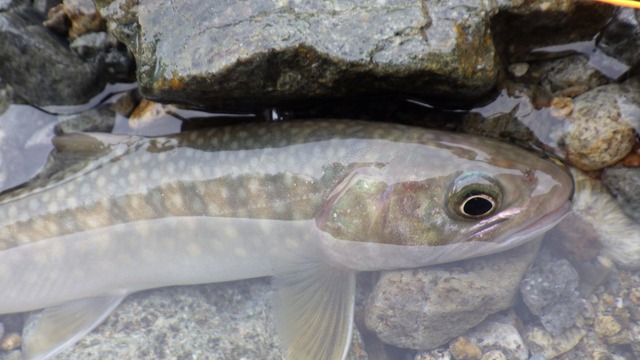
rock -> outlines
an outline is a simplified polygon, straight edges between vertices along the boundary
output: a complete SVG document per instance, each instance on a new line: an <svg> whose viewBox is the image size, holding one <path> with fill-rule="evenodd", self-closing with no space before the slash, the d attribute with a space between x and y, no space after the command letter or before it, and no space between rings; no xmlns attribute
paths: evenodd
<svg viewBox="0 0 640 360"><path fill-rule="evenodd" d="M513 360L527 360L529 352L522 338L514 325L505 319L498 316L492 315L476 327L465 334L471 342L476 343L484 353L482 360L503 358ZM495 351L500 354L487 355Z"/></svg>
<svg viewBox="0 0 640 360"><path fill-rule="evenodd" d="M29 0L0 0L0 12L8 10L12 8L25 5L28 1Z"/></svg>
<svg viewBox="0 0 640 360"><path fill-rule="evenodd" d="M603 185L598 181L589 177L578 169L572 169L572 173L576 187L573 200L573 213L582 218L583 222L594 224L594 229L603 248L602 253L611 259L619 266L629 269L640 269L640 224L627 216L621 209Z"/></svg>
<svg viewBox="0 0 640 360"><path fill-rule="evenodd" d="M532 327L525 328L523 336L524 340L532 355L542 354L545 359L552 359L569 351L576 346L585 335L587 331L575 327L568 329L560 335L553 335L542 328L535 326L530 326Z"/></svg>
<svg viewBox="0 0 640 360"><path fill-rule="evenodd" d="M615 196L623 211L638 222L640 222L640 168L608 168L603 171L602 176L603 183Z"/></svg>
<svg viewBox="0 0 640 360"><path fill-rule="evenodd" d="M14 92L12 87L8 84L0 81L0 116L4 113L14 101Z"/></svg>
<svg viewBox="0 0 640 360"><path fill-rule="evenodd" d="M10 333L4 334L4 335L0 340L0 350L5 351L9 351L17 349L21 346L22 342L22 338L19 333L11 332Z"/></svg>
<svg viewBox="0 0 640 360"><path fill-rule="evenodd" d="M585 92L585 91L607 83L608 79L590 65L588 59L583 55L572 55L557 59L535 63L531 68L532 77L540 78L541 83L552 93L556 94L556 96L575 96L579 94L575 92ZM570 94L567 94L568 91L574 91Z"/></svg>
<svg viewBox="0 0 640 360"><path fill-rule="evenodd" d="M79 55L82 59L93 59L113 45L113 44L109 42L109 35L105 32L93 32L78 37L70 43L70 48Z"/></svg>
<svg viewBox="0 0 640 360"><path fill-rule="evenodd" d="M501 351L497 350L493 350L486 353L482 356L481 360L508 360L508 358Z"/></svg>
<svg viewBox="0 0 640 360"><path fill-rule="evenodd" d="M479 360L482 355L480 348L474 343L464 336L460 336L452 341L449 346L449 350L455 360Z"/></svg>
<svg viewBox="0 0 640 360"><path fill-rule="evenodd" d="M64 11L71 23L71 27L69 30L69 38L74 39L86 33L91 32L101 31L105 30L105 22L98 12L92 0L63 0Z"/></svg>
<svg viewBox="0 0 640 360"><path fill-rule="evenodd" d="M595 318L594 326L594 330L596 334L602 337L609 337L613 336L618 333L622 330L622 326L618 323L614 317L609 315L602 315L604 316L599 316Z"/></svg>
<svg viewBox="0 0 640 360"><path fill-rule="evenodd" d="M54 128L55 135L74 132L103 132L110 133L114 127L116 119L116 113L107 106L100 106L80 113L69 115L62 115L58 116L58 123Z"/></svg>
<svg viewBox="0 0 640 360"><path fill-rule="evenodd" d="M256 103L272 105L302 96L315 98L359 95L395 91L435 94L453 93L468 97L485 92L494 84L497 74L486 14L492 10L476 4L455 7L447 3L433 3L427 11L421 1L399 0L375 3L359 0L332 2L301 1L284 3L268 0L251 3L215 2L203 13L199 0L184 1L172 5L146 0L105 0L97 3L112 32L134 52L138 65L138 80L143 94L153 100L225 106L238 103L250 106ZM450 83L439 81L439 74L452 74Z"/></svg>
<svg viewBox="0 0 640 360"><path fill-rule="evenodd" d="M623 159L631 150L635 142L635 136L633 128L640 124L640 88L634 83L625 83L600 86L585 93L574 99L574 109L568 120L565 128L564 143L567 153L567 160L577 167L584 170L597 170L611 165Z"/></svg>
<svg viewBox="0 0 640 360"><path fill-rule="evenodd" d="M532 267L526 274L520 285L520 291L523 301L534 315L538 316L546 330L553 334L559 334L565 329L571 327L582 309L584 301L577 290L579 282L578 273L567 260L553 256L548 248L544 247Z"/></svg>
<svg viewBox="0 0 640 360"><path fill-rule="evenodd" d="M507 252L470 260L415 270L384 272L367 301L365 319L367 327L383 341L398 347L423 350L432 349L444 344L482 322L488 315L507 308L511 305L518 285L524 273L535 257L539 243L535 241Z"/></svg>
<svg viewBox="0 0 640 360"><path fill-rule="evenodd" d="M452 360L452 356L450 352L447 350L433 350L433 351L418 353L414 358L414 360Z"/></svg>
<svg viewBox="0 0 640 360"><path fill-rule="evenodd" d="M493 18L497 13L510 11L529 18L528 24L538 24L539 5L526 2L425 2L413 0L397 0L371 3L363 0L351 0L324 2L308 1L283 2L266 0L251 3L213 2L205 13L197 0L192 0L171 4L148 0L97 0L97 4L111 32L129 47L138 61L138 79L143 94L153 100L164 102L179 102L215 108L273 106L292 102L299 97L319 99L341 96L357 96L395 92L463 99L478 97L493 87L500 66L493 42ZM546 3L551 20L545 24L559 30L565 26L575 35L593 37L595 26L605 20L612 10L601 5L582 6L580 1L558 0ZM584 27L576 26L578 7L581 19L589 18L588 36ZM509 30L518 34L522 23ZM566 32L555 32L553 39Z"/></svg>
<svg viewBox="0 0 640 360"><path fill-rule="evenodd" d="M60 359L73 360L124 359L181 359L186 358L213 359L282 359L270 309L271 288L267 280L259 279L231 283L165 288L138 293L129 297L96 329L84 337L76 344L59 355ZM347 359L366 360L360 343L351 344L351 350ZM359 338L356 331L353 338Z"/></svg>
<svg viewBox="0 0 640 360"><path fill-rule="evenodd" d="M102 89L97 68L82 61L41 24L42 20L34 11L27 9L14 9L10 11L0 13L0 68L3 80L11 84L16 93L32 104L40 106L49 105L76 104L85 103Z"/></svg>
<svg viewBox="0 0 640 360"><path fill-rule="evenodd" d="M33 9L37 11L43 15L46 15L49 11L49 10L55 6L60 4L62 0L33 0L32 5Z"/></svg>
<svg viewBox="0 0 640 360"><path fill-rule="evenodd" d="M632 69L637 65L640 58L640 22L633 8L621 7L613 14L612 18L602 32L598 44L598 49L608 56L603 60L611 63L610 67L616 66L628 70ZM627 71L619 73L618 78L625 74Z"/></svg>

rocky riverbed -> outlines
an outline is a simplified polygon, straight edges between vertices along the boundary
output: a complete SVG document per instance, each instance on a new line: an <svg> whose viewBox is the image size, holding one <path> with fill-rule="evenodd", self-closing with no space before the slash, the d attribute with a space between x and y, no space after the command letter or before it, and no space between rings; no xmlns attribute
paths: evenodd
<svg viewBox="0 0 640 360"><path fill-rule="evenodd" d="M4 190L40 175L55 134L84 131L155 135L199 127L250 121L273 121L318 118L349 118L396 122L472 133L507 140L571 164L576 184L574 214L547 236L545 241L487 257L415 270L359 276L356 329L348 358L380 360L411 359L603 359L627 360L640 358L640 151L638 136L640 129L640 14L635 10L578 0L476 2L472 1L295 1L214 2L191 0L172 3L144 0L72 0L0 0L0 188ZM64 359L156 358L161 359L281 359L270 311L271 286L263 279L242 282L152 290L131 296L99 327L58 358ZM0 315L0 360L19 359L21 333L26 315Z"/></svg>

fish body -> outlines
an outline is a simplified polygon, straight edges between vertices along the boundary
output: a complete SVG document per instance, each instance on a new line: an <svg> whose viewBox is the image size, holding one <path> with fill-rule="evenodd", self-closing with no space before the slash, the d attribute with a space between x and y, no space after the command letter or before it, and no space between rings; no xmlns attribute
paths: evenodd
<svg viewBox="0 0 640 360"><path fill-rule="evenodd" d="M67 168L0 197L0 314L45 309L38 320L24 332L23 353L26 359L47 359L74 343L97 325L131 292L165 286L219 282L267 276L274 276L276 320L286 359L344 359L351 333L356 271L371 271L425 266L502 251L540 237L567 213L572 189L572 178L559 166L514 146L482 138L390 124L349 121L308 121L210 129L153 138L99 134L71 134L54 139L56 156L74 160Z"/></svg>

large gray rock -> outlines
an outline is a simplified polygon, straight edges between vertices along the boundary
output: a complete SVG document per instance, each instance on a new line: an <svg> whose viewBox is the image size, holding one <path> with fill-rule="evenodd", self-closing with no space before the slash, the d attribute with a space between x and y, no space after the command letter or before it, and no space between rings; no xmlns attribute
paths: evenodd
<svg viewBox="0 0 640 360"><path fill-rule="evenodd" d="M98 68L94 65L83 62L76 54L69 50L68 46L42 25L43 18L36 12L28 8L16 8L5 12L0 12L0 78L12 85L16 93L33 105L43 106L48 105L80 104L85 102L102 90Z"/></svg>
<svg viewBox="0 0 640 360"><path fill-rule="evenodd" d="M400 347L422 350L433 349L464 333L480 323L489 315L511 306L522 276L536 256L539 242L533 241L518 248L501 253L480 258L415 270L388 272L383 274L369 298L366 309L365 319L368 328L376 333L384 342Z"/></svg>
<svg viewBox="0 0 640 360"><path fill-rule="evenodd" d="M154 100L189 103L211 108L230 107L272 106L303 97L320 99L329 97L366 95L393 92L431 96L467 98L482 95L494 86L499 68L492 33L492 17L500 11L514 11L523 14L539 12L538 6L516 1L503 2L394 0L373 2L364 0L292 1L263 0L250 2L189 0L173 3L145 0L96 0L102 15L107 21L109 30L129 47L138 61L138 79L143 94ZM555 0L547 3L547 10L556 27L566 25L571 29L576 0ZM591 11L595 19L603 18L601 12ZM592 26L600 21L592 19Z"/></svg>

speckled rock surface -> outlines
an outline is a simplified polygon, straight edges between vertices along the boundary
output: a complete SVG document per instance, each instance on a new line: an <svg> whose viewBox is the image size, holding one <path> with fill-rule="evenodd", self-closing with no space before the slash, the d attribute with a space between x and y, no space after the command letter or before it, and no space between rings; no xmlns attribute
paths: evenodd
<svg viewBox="0 0 640 360"><path fill-rule="evenodd" d="M575 327L568 329L559 335L554 335L546 331L544 328L536 326L529 326L524 331L524 340L532 355L543 355L545 359L552 359L569 351L576 346L585 335L586 334L586 330Z"/></svg>
<svg viewBox="0 0 640 360"><path fill-rule="evenodd" d="M534 241L519 248L491 256L417 270L389 272L383 274L367 302L365 318L367 326L384 342L400 347L424 350L438 347L482 322L488 315L507 308L511 305L519 283L524 273L535 257L539 243Z"/></svg>
<svg viewBox="0 0 640 360"><path fill-rule="evenodd" d="M42 25L43 18L34 11L27 8L19 8L0 13L0 77L12 85L16 93L33 105L74 104L85 103L102 89L99 70L96 66L84 62L54 35Z"/></svg>
<svg viewBox="0 0 640 360"><path fill-rule="evenodd" d="M148 291L130 296L98 327L75 345L59 355L59 359L74 360L137 359L282 359L270 309L271 286L266 278L232 283L166 288ZM351 344L348 360L363 360L367 358L359 341ZM360 339L356 330L354 339Z"/></svg>
<svg viewBox="0 0 640 360"><path fill-rule="evenodd" d="M532 268L528 270L520 285L520 291L522 299L532 313L539 317L546 330L553 334L559 334L574 324L583 306L583 300L577 290L579 282L578 273L566 259L555 257L549 248L543 247Z"/></svg>
<svg viewBox="0 0 640 360"><path fill-rule="evenodd" d="M500 11L517 13L524 17L545 10L554 27L569 26L572 34L581 34L573 16L578 6L593 26L605 20L611 9L599 5L583 6L581 1L558 0L547 2L545 7L529 2L490 2L456 1L452 2L405 0L378 2L355 0L281 2L270 0L249 3L209 2L204 12L201 0L191 0L173 4L148 0L101 0L96 2L111 31L133 51L138 62L138 80L144 94L154 100L192 103L210 107L271 105L289 101L297 97L318 98L399 92L427 96L468 98L480 95L494 86L498 69L491 22L492 16ZM539 17L528 18L532 28L539 22Z"/></svg>
<svg viewBox="0 0 640 360"><path fill-rule="evenodd" d="M634 127L640 126L640 87L637 82L621 84L610 84L595 88L575 98L573 111L569 117L564 136L564 142L567 152L567 160L577 167L586 170L595 170L609 166L623 159L631 150L635 142Z"/></svg>
<svg viewBox="0 0 640 360"><path fill-rule="evenodd" d="M609 168L604 170L602 176L602 180L605 186L615 195L616 199L625 213L640 223L640 168Z"/></svg>
<svg viewBox="0 0 640 360"><path fill-rule="evenodd" d="M529 352L513 321L505 316L492 315L475 328L465 334L471 341L479 346L483 353L483 359L499 357L499 354L490 354L491 350L496 350L507 359L514 360L528 360Z"/></svg>

